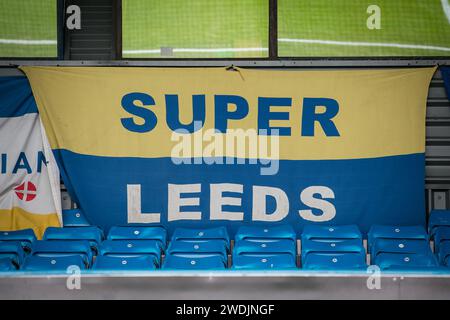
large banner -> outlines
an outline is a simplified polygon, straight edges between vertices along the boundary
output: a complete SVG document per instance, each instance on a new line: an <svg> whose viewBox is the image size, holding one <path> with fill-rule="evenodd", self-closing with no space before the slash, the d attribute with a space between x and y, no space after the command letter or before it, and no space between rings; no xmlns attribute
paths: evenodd
<svg viewBox="0 0 450 320"><path fill-rule="evenodd" d="M25 77L0 77L0 230L5 231L32 228L38 237L41 237L47 226L60 226L61 204L59 171L40 121L37 108L28 81Z"/></svg>
<svg viewBox="0 0 450 320"><path fill-rule="evenodd" d="M247 70L234 68L144 68L22 67L30 80L49 140L58 160L66 186L92 223L105 227L129 223L149 223L162 224L170 229L181 226L198 227L228 226L231 233L242 224L290 224L300 231L307 223L340 224L358 224L365 232L373 224L425 224L424 191L425 110L428 85L436 68L368 70L304 71Z"/></svg>

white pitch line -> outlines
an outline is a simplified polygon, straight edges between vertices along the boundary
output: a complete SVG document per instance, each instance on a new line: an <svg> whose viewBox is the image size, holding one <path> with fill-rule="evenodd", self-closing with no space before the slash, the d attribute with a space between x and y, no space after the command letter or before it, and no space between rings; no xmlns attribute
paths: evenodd
<svg viewBox="0 0 450 320"><path fill-rule="evenodd" d="M237 52L254 52L267 51L269 48L174 48L173 51L175 53L216 53ZM156 54L161 52L161 49L144 49L140 50L123 50L124 54Z"/></svg>
<svg viewBox="0 0 450 320"><path fill-rule="evenodd" d="M441 0L442 7L445 14L447 18L449 25L450 23L450 4L448 0Z"/></svg>
<svg viewBox="0 0 450 320"><path fill-rule="evenodd" d="M448 47L433 46L423 45L407 44L389 43L363 42L341 41L327 40L305 39L297 39L281 38L277 41L282 42L299 43L316 44L333 45L350 46L365 47L363 46L370 47L386 47L406 49L434 50L439 51L443 51L450 52L450 48Z"/></svg>
<svg viewBox="0 0 450 320"><path fill-rule="evenodd" d="M56 45L58 41L54 40L35 40L15 39L0 39L0 44L9 44L28 45Z"/></svg>

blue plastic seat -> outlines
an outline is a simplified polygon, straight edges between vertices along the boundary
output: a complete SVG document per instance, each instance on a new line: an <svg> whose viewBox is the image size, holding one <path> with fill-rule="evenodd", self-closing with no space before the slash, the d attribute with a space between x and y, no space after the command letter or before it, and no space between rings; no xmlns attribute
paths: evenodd
<svg viewBox="0 0 450 320"><path fill-rule="evenodd" d="M246 240L240 240L235 243L233 251L234 256L244 255L248 256L265 257L277 255L288 255L292 257L295 262L296 254L296 243L291 240L284 239L282 240L273 241L265 242L258 242Z"/></svg>
<svg viewBox="0 0 450 320"><path fill-rule="evenodd" d="M107 237L108 240L156 240L160 242L163 249L167 248L166 247L167 239L167 234L166 230L162 227L150 226L113 226L110 230Z"/></svg>
<svg viewBox="0 0 450 320"><path fill-rule="evenodd" d="M215 240L223 240L228 250L230 245L229 236L226 227L216 227L218 228L198 229L178 228L174 230L172 237L172 241L180 241L195 242Z"/></svg>
<svg viewBox="0 0 450 320"><path fill-rule="evenodd" d="M48 227L44 233L43 240L51 241L56 240L74 241L84 240L89 241L92 249L97 253L98 251L98 246L102 241L104 237L101 229L95 226L90 226L88 227L74 227L66 228Z"/></svg>
<svg viewBox="0 0 450 320"><path fill-rule="evenodd" d="M372 246L376 239L394 239L417 240L423 240L428 241L428 236L424 227L422 226L391 226L379 225L375 225L370 228L368 235L368 245L370 250Z"/></svg>
<svg viewBox="0 0 450 320"><path fill-rule="evenodd" d="M297 268L295 260L291 255L272 255L263 257L244 255L233 255L233 264L232 268L236 270L278 270L295 269Z"/></svg>
<svg viewBox="0 0 450 320"><path fill-rule="evenodd" d="M184 257L190 258L201 257L218 256L222 258L226 264L227 262L227 249L223 240L210 240L208 241L198 242L172 241L169 246L167 250L168 255Z"/></svg>
<svg viewBox="0 0 450 320"><path fill-rule="evenodd" d="M37 240L34 232L33 229L21 229L23 230L9 231L0 231L0 242L7 241L20 242L25 251L30 252L33 242Z"/></svg>
<svg viewBox="0 0 450 320"><path fill-rule="evenodd" d="M384 239L380 238L375 241L372 245L370 252L372 261L376 258L376 256L383 253L414 254L428 255L432 255L432 253L429 242L424 240L393 239Z"/></svg>
<svg viewBox="0 0 450 320"><path fill-rule="evenodd" d="M0 272L14 271L17 270L17 266L14 264L10 258L0 258Z"/></svg>
<svg viewBox="0 0 450 320"><path fill-rule="evenodd" d="M365 250L362 243L361 239L354 238L354 239L341 240L335 241L324 241L308 240L306 239L302 241L302 246L301 251L302 261L305 261L307 256L310 254L323 254L346 253L356 253L360 254L365 255Z"/></svg>
<svg viewBox="0 0 450 320"><path fill-rule="evenodd" d="M222 270L226 269L226 265L221 257L217 256L204 257L194 258L190 258L168 255L165 258L163 265L163 269L172 270Z"/></svg>
<svg viewBox="0 0 450 320"><path fill-rule="evenodd" d="M431 210L428 223L428 232L430 236L430 238L433 238L436 230L436 228L444 226L450 227L450 210Z"/></svg>
<svg viewBox="0 0 450 320"><path fill-rule="evenodd" d="M57 271L66 273L69 267L73 266L77 266L80 270L87 269L83 259L80 255L68 255L66 256L54 256L50 257L40 256L28 256L25 260L21 270L28 271L39 271L44 272L53 271Z"/></svg>
<svg viewBox="0 0 450 320"><path fill-rule="evenodd" d="M159 240L106 240L99 246L99 254L103 256L127 257L146 256L151 256L159 266L161 259L161 246Z"/></svg>
<svg viewBox="0 0 450 320"><path fill-rule="evenodd" d="M404 253L406 254L396 253L381 253L377 255L372 263L379 266L381 270L414 270L433 269L439 267L435 257L432 255L412 254Z"/></svg>
<svg viewBox="0 0 450 320"><path fill-rule="evenodd" d="M450 227L444 226L439 226L434 229L434 244L435 252L439 252L440 249L439 248L442 243L450 241Z"/></svg>
<svg viewBox="0 0 450 320"><path fill-rule="evenodd" d="M10 259L12 263L18 267L22 264L25 258L25 252L20 242L8 241L4 242L0 242L0 259L4 259L5 258Z"/></svg>
<svg viewBox="0 0 450 320"><path fill-rule="evenodd" d="M75 255L79 255L87 266L91 265L93 259L93 255L91 247L89 241L84 240L76 241L75 240L71 241L58 240L46 241L42 240L40 241L36 241L33 243L31 255L35 256L48 257L61 257Z"/></svg>
<svg viewBox="0 0 450 320"><path fill-rule="evenodd" d="M302 269L313 270L359 270L367 268L366 259L366 255L362 253L337 253L312 253L308 254L302 264Z"/></svg>
<svg viewBox="0 0 450 320"><path fill-rule="evenodd" d="M235 241L237 242L243 240L260 242L265 241L289 240L295 243L296 241L296 234L294 230L291 226L285 225L281 225L279 226L267 227L247 226L243 226L239 228L235 236Z"/></svg>
<svg viewBox="0 0 450 320"><path fill-rule="evenodd" d="M304 227L301 237L302 241L306 240L310 240L328 242L336 242L344 240L353 239L360 239L362 242L362 235L357 225L343 225L339 226L321 225L313 224L315 225L308 225Z"/></svg>
<svg viewBox="0 0 450 320"><path fill-rule="evenodd" d="M62 210L62 214L63 224L64 227L83 227L90 226L90 223L89 223L81 209L77 208L78 209L72 209Z"/></svg>
<svg viewBox="0 0 450 320"><path fill-rule="evenodd" d="M156 269L156 266L154 262L154 258L150 256L121 257L111 256L97 256L92 268L93 270L116 271L147 271Z"/></svg>
<svg viewBox="0 0 450 320"><path fill-rule="evenodd" d="M437 254L439 261L440 264L445 266L450 267L450 241L444 241L446 242L442 242L439 247L439 252L438 250Z"/></svg>

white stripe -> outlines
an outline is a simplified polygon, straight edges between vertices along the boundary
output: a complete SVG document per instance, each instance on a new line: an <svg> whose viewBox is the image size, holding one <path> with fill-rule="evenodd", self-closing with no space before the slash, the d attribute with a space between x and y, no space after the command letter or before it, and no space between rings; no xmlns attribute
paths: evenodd
<svg viewBox="0 0 450 320"><path fill-rule="evenodd" d="M450 48L448 47L431 46L425 45L406 44L390 43L363 42L340 41L328 40L303 39L297 39L281 38L277 40L280 42L297 43L317 44L332 45L350 46L354 46L381 47L387 47L407 49L413 49L430 50L443 51L450 52Z"/></svg>
<svg viewBox="0 0 450 320"><path fill-rule="evenodd" d="M445 14L447 18L449 25L450 23L450 2L449 4L448 0L441 0L442 7Z"/></svg>
<svg viewBox="0 0 450 320"><path fill-rule="evenodd" d="M216 53L237 52L254 52L267 51L269 48L174 48L173 51L175 53ZM144 49L140 50L123 50L123 54L159 54L161 51L161 49Z"/></svg>
<svg viewBox="0 0 450 320"><path fill-rule="evenodd" d="M28 45L56 45L58 41L54 40L35 40L15 39L0 39L0 44L9 44Z"/></svg>

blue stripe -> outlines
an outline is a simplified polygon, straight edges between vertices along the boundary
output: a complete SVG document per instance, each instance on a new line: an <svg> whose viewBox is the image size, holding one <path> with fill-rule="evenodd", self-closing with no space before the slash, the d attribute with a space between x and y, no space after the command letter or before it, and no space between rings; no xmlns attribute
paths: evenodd
<svg viewBox="0 0 450 320"><path fill-rule="evenodd" d="M170 158L136 158L102 157L77 154L66 150L55 150L55 155L60 166L66 185L92 223L99 225L107 230L113 225L127 224L127 184L141 184L142 212L161 212L161 223L171 230L176 227L211 227L225 224L232 233L243 223L268 224L260 222L251 222L252 185L280 187L287 195L290 203L290 214L280 223L290 223L299 233L307 222L299 216L298 210L308 209L300 200L300 192L305 188L311 186L327 186L334 191L335 199L331 201L337 209L336 217L327 224L358 224L364 233L373 224L404 225L425 225L425 200L424 189L425 163L424 154L416 154L367 159L343 160L298 161L286 160L280 161L278 174L271 176L261 176L259 165L174 165ZM244 222L220 221L209 221L209 183L234 183L243 184L242 207L230 207L223 210L244 211ZM203 212L202 221L185 221L167 222L167 193L168 183L175 184L201 183L200 207L183 208L186 210L199 211ZM273 202L268 210L273 210Z"/></svg>
<svg viewBox="0 0 450 320"><path fill-rule="evenodd" d="M30 113L37 113L38 111L27 77L13 76L11 77L0 77L0 117L18 117Z"/></svg>

